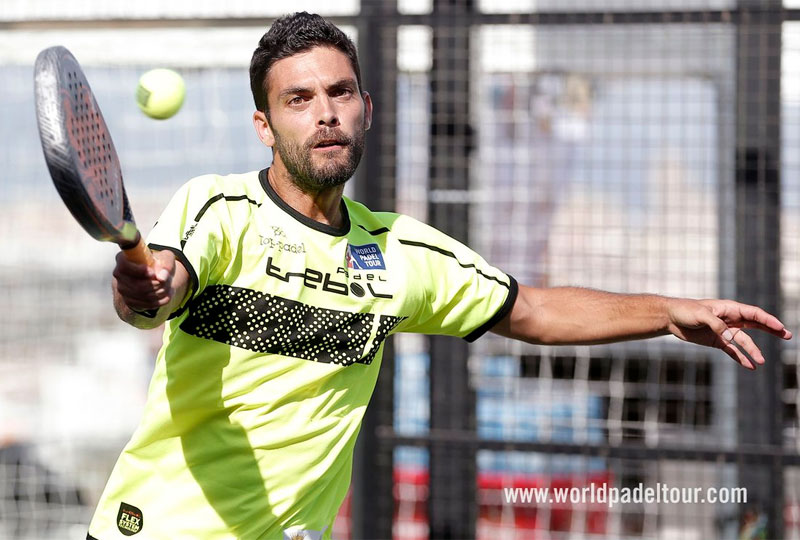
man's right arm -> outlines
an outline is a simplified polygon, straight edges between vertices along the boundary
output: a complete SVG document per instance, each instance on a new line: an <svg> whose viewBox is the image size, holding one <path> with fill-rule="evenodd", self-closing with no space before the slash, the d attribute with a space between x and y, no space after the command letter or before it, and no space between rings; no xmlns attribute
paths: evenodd
<svg viewBox="0 0 800 540"><path fill-rule="evenodd" d="M117 255L112 282L114 305L118 315L122 320L135 327L143 329L155 328L164 323L167 319L182 303L189 291L189 274L181 262L177 260L170 250L152 252L156 263L151 267L130 262L120 251Z"/></svg>

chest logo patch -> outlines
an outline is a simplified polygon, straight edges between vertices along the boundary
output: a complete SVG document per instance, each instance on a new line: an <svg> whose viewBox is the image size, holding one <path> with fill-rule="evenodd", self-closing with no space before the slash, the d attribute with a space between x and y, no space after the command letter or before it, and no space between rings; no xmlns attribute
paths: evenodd
<svg viewBox="0 0 800 540"><path fill-rule="evenodd" d="M347 268L358 270L385 270L386 268L382 252L377 244L373 243L359 246L355 246L348 244L346 254Z"/></svg>

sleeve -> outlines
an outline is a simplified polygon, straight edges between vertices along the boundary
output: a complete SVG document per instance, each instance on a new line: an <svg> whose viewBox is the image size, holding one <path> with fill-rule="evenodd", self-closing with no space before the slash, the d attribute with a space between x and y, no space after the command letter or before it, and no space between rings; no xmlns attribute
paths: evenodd
<svg viewBox="0 0 800 540"><path fill-rule="evenodd" d="M401 236L399 240L405 251L413 287L418 287L421 293L415 295L418 299L416 311L398 326L397 331L457 336L472 342L489 330L511 311L517 296L518 286L515 279L489 264L475 252L456 240L427 225L415 222L408 235Z"/></svg>
<svg viewBox="0 0 800 540"><path fill-rule="evenodd" d="M228 251L226 247L225 220L218 210L222 205L211 206L219 198L215 183L204 177L199 177L188 182L181 187L172 198L147 237L148 246L155 251L168 250L173 252L189 273L191 290L178 310L171 315L171 319L182 312L186 304L209 284L217 281L221 274Z"/></svg>

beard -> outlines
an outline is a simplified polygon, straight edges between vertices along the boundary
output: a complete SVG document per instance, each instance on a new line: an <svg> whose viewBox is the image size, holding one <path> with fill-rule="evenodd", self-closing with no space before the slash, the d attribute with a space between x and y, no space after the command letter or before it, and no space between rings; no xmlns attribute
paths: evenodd
<svg viewBox="0 0 800 540"><path fill-rule="evenodd" d="M359 128L352 137L347 135L337 128L332 128L317 133L302 144L285 140L273 129L275 139L274 152L278 153L294 183L304 192L316 193L328 188L342 185L353 176L363 154L365 134L365 129ZM335 150L317 152L316 160L323 163L315 163L312 153L319 142L334 140L342 147Z"/></svg>

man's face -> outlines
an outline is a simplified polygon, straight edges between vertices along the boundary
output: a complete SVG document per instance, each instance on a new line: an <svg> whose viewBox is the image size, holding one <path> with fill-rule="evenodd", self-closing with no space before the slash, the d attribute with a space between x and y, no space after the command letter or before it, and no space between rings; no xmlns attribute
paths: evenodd
<svg viewBox="0 0 800 540"><path fill-rule="evenodd" d="M348 57L338 50L327 47L317 47L278 61L271 67L267 82L270 117L266 127L272 136L261 139L269 146L273 146L274 166L283 166L298 186L305 192L318 192L326 188L341 185L353 175L363 152L365 132L371 120L371 102L368 95L359 93L357 80Z"/></svg>

